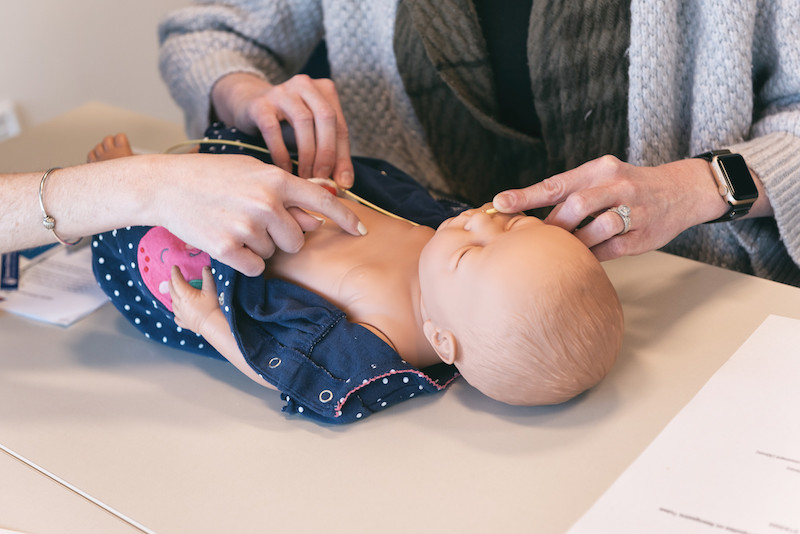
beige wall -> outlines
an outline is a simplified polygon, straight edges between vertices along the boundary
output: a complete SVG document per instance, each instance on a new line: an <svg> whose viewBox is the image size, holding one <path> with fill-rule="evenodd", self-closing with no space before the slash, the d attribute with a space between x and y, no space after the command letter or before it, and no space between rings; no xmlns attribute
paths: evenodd
<svg viewBox="0 0 800 534"><path fill-rule="evenodd" d="M173 9L189 4L191 0L29 0L13 1L2 1L4 9L0 17L0 100L12 99L22 129L49 119L90 100L97 100L167 120L182 121L182 114L172 100L158 74L157 59L157 24L164 14Z"/></svg>

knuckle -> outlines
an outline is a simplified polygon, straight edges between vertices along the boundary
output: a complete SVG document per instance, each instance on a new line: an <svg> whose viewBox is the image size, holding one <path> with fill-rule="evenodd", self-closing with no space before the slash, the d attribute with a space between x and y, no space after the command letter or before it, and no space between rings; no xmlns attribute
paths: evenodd
<svg viewBox="0 0 800 534"><path fill-rule="evenodd" d="M233 253L238 248L238 244L236 244L231 236L226 235L216 239L211 251L207 251L211 257L215 257L220 258L227 257Z"/></svg>
<svg viewBox="0 0 800 534"><path fill-rule="evenodd" d="M261 201L260 209L268 218L277 213L282 206L282 202L277 199L271 195L264 195Z"/></svg>
<svg viewBox="0 0 800 534"><path fill-rule="evenodd" d="M624 239L619 239L613 238L607 242L606 252L613 257L620 257L626 254L628 248L626 244Z"/></svg>
<svg viewBox="0 0 800 534"><path fill-rule="evenodd" d="M289 89L296 90L301 89L307 86L311 83L311 79L308 75L304 74L298 74L293 76L286 81L276 86L275 85L275 89L280 88L280 90L288 92Z"/></svg>
<svg viewBox="0 0 800 534"><path fill-rule="evenodd" d="M324 93L329 93L337 91L335 87L335 82L329 78L320 78L315 80L315 83L319 90Z"/></svg>
<svg viewBox="0 0 800 534"><path fill-rule="evenodd" d="M325 106L323 109L319 109L316 114L317 120L321 122L331 123L337 120L337 115L335 111L329 106Z"/></svg>
<svg viewBox="0 0 800 534"><path fill-rule="evenodd" d="M312 79L309 75L302 73L293 76L290 80L298 84L307 85L312 83Z"/></svg>
<svg viewBox="0 0 800 534"><path fill-rule="evenodd" d="M254 102L254 104L259 103L267 106L272 107L274 103L278 103L287 95L292 91L291 81L289 81L276 85L263 92L258 100Z"/></svg>
<svg viewBox="0 0 800 534"><path fill-rule="evenodd" d="M317 152L317 155L320 161L334 161L336 157L336 151L334 147L320 147Z"/></svg>
<svg viewBox="0 0 800 534"><path fill-rule="evenodd" d="M554 201L563 197L566 189L563 179L556 177L551 177L540 182L541 189L543 190L547 198Z"/></svg>
<svg viewBox="0 0 800 534"><path fill-rule="evenodd" d="M273 242L269 241L262 251L258 252L258 255L265 259L272 257L276 253L276 248Z"/></svg>
<svg viewBox="0 0 800 534"><path fill-rule="evenodd" d="M337 199L324 188L316 187L314 190L314 197L315 203L317 208L328 211L335 208L336 206L340 205Z"/></svg>
<svg viewBox="0 0 800 534"><path fill-rule="evenodd" d="M304 240L301 236L293 235L291 239L288 243L285 251L293 254L299 252L302 248L304 244Z"/></svg>
<svg viewBox="0 0 800 534"><path fill-rule="evenodd" d="M337 137L341 140L349 140L350 135L349 133L349 129L346 123L342 120L337 120L336 129L336 133Z"/></svg>
<svg viewBox="0 0 800 534"><path fill-rule="evenodd" d="M588 214L591 210L589 197L581 190L570 195L565 202L565 209L572 213Z"/></svg>
<svg viewBox="0 0 800 534"><path fill-rule="evenodd" d="M280 123L275 115L271 114L259 115L258 127L261 132L266 136L276 135L281 133Z"/></svg>
<svg viewBox="0 0 800 534"><path fill-rule="evenodd" d="M312 112L306 108L305 108L295 112L292 117L295 128L303 127L307 127L313 125L314 121L314 116Z"/></svg>
<svg viewBox="0 0 800 534"><path fill-rule="evenodd" d="M621 169L624 164L620 159L615 156L610 154L607 154L597 158L596 163L599 168L599 171L605 174L615 174L619 173Z"/></svg>
<svg viewBox="0 0 800 534"><path fill-rule="evenodd" d="M274 116L274 106L269 93L266 93L246 104L246 113L252 116L259 117Z"/></svg>

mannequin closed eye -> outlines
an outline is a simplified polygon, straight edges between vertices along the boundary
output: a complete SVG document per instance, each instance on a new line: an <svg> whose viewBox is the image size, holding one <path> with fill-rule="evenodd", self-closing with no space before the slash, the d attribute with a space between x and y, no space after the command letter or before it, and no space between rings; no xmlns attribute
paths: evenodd
<svg viewBox="0 0 800 534"><path fill-rule="evenodd" d="M476 245L470 245L464 247L459 251L455 264L455 268L458 268L462 260L467 254L468 253L473 250L478 246Z"/></svg>

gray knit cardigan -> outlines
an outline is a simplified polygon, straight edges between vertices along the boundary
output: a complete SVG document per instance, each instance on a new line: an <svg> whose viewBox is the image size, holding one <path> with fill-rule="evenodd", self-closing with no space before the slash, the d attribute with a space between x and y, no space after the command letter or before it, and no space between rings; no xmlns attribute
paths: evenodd
<svg viewBox="0 0 800 534"><path fill-rule="evenodd" d="M800 285L800 129L800 0L631 0L630 25L627 161L639 165L656 165L725 146L742 154L764 185L776 218L753 219L691 228L666 247L668 251L775 280ZM297 72L322 37L327 41L332 77L336 82L350 130L352 153L385 159L438 190L447 188L397 67L393 43L398 0L228 0L223 4L204 1L172 13L159 26L161 73L177 103L184 109L189 136L199 136L208 122L211 88L220 77L232 72L250 72L278 84ZM440 38L462 39L465 46L485 55L478 37L447 32L447 21L432 19L428 30ZM449 0L439 0L445 13Z"/></svg>

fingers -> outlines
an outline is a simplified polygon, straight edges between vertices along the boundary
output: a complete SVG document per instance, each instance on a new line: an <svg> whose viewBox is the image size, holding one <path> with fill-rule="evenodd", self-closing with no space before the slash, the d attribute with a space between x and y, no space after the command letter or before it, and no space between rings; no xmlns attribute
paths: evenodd
<svg viewBox="0 0 800 534"><path fill-rule="evenodd" d="M186 281L177 265L171 266L170 289L171 296L181 298L185 296L187 292L194 289Z"/></svg>
<svg viewBox="0 0 800 534"><path fill-rule="evenodd" d="M294 180L287 183L287 205L295 206L313 212L320 213L352 235L365 235L368 231L356 215L326 189L313 183L303 180Z"/></svg>
<svg viewBox="0 0 800 534"><path fill-rule="evenodd" d="M353 172L349 148L349 134L334 82L329 79L313 79L305 75L297 75L282 84L250 94L246 112L233 124L247 131L247 124L255 125L263 136L275 164L286 171L291 172L291 160L281 129L281 122L286 121L292 126L297 153L298 175L302 177L334 177L340 186L348 188L352 185Z"/></svg>
<svg viewBox="0 0 800 534"><path fill-rule="evenodd" d="M333 155L335 159L335 166L333 170L333 178L337 185L345 189L352 187L354 178L354 173L350 151L349 138L349 132L335 85L331 80L319 80L318 84L328 103L332 108L335 114L335 122L332 126L334 138L335 151ZM315 171L314 176L326 177L330 176L326 172L327 155L321 149L318 154L318 160L315 164ZM320 133L319 146L326 147L328 142L327 137L330 133L330 129Z"/></svg>
<svg viewBox="0 0 800 534"><path fill-rule="evenodd" d="M561 202L572 192L562 175L557 175L522 189L508 190L497 194L493 199L492 204L499 211L503 213L512 213L549 206L553 206Z"/></svg>
<svg viewBox="0 0 800 534"><path fill-rule="evenodd" d="M605 211L596 217L587 225L574 231L574 235L589 248L592 248L599 244L621 235L625 228L624 222L620 216L613 212L609 211ZM631 228L627 229L630 233Z"/></svg>
<svg viewBox="0 0 800 534"><path fill-rule="evenodd" d="M202 268L202 283L201 292L207 295L210 294L212 298L216 299L216 285L214 281L212 272L210 266L207 265Z"/></svg>
<svg viewBox="0 0 800 534"><path fill-rule="evenodd" d="M281 208L270 213L270 221L267 226L267 232L274 243L274 246L288 253L297 253L302 247L305 241L302 229L294 217L293 218L288 209Z"/></svg>
<svg viewBox="0 0 800 534"><path fill-rule="evenodd" d="M209 266L204 266L202 272L202 288L198 290L191 286L184 278L179 268L173 265L170 272L169 288L175 321L178 326L200 333L206 318L211 311L219 306L216 294L216 286Z"/></svg>
<svg viewBox="0 0 800 534"><path fill-rule="evenodd" d="M597 187L607 189L614 180L619 179L630 165L622 162L614 156L606 155L588 162L574 169L558 174L525 188L505 191L497 194L493 200L494 207L504 213L510 213L555 205L556 211L562 203L572 204L562 217L578 218L578 223L587 216L604 207L601 202L595 200L595 192L586 195L587 190ZM607 198L620 193L620 191L612 192L604 191Z"/></svg>
<svg viewBox="0 0 800 534"><path fill-rule="evenodd" d="M309 232L317 229L324 224L325 219L308 213L299 208L291 207L287 209L287 210L295 220L303 232Z"/></svg>
<svg viewBox="0 0 800 534"><path fill-rule="evenodd" d="M188 327L181 317L183 310L183 303L186 298L187 293L187 289L193 289L185 280L178 266L173 265L171 269L171 276L168 285L169 292L171 297L175 323L182 328Z"/></svg>
<svg viewBox="0 0 800 534"><path fill-rule="evenodd" d="M648 184L659 183L634 167L612 156L604 156L525 188L502 192L495 196L493 204L498 211L509 213L516 211L553 206L544 221L572 232L582 242L602 261L623 255L639 253L656 247L646 241L652 240L652 232L637 231L636 221L645 227L653 215L651 209L642 209L640 198L658 198L658 192L643 193L653 188ZM608 210L620 207L624 203L633 207L618 213Z"/></svg>
<svg viewBox="0 0 800 534"><path fill-rule="evenodd" d="M576 230L588 217L605 218L602 213L616 202L617 194L615 189L607 187L599 187L597 188L590 188L573 193L563 202L555 206L545 219L546 223L555 225L570 231ZM611 216L619 217L612 213Z"/></svg>
<svg viewBox="0 0 800 534"><path fill-rule="evenodd" d="M292 254L298 252L305 243L304 233L318 228L325 220L307 212L320 213L352 235L364 235L367 231L356 215L326 189L316 184L294 176L281 174L279 180L273 182L275 189L260 205L261 216L245 216L238 224L232 225L236 229L235 233L224 234L215 239L215 248L206 251L214 257L249 276L255 276L264 271L264 259L273 255L277 248Z"/></svg>
<svg viewBox="0 0 800 534"><path fill-rule="evenodd" d="M265 235L264 241L268 242L271 245L267 247L261 247L261 252L256 252L256 249L246 244L237 246L236 248L216 255L216 259L249 277L253 277L262 274L265 268L265 263L264 259L274 255L275 247L271 240Z"/></svg>
<svg viewBox="0 0 800 534"><path fill-rule="evenodd" d="M623 249L622 250L615 240L610 241L606 241L596 246L591 248L592 253L594 254L598 261L602 262L612 260L626 255Z"/></svg>
<svg viewBox="0 0 800 534"><path fill-rule="evenodd" d="M292 160L285 143L281 126L280 120L268 106L264 112L257 113L256 124L263 137L271 156L273 163L285 171L291 173L293 170Z"/></svg>
<svg viewBox="0 0 800 534"><path fill-rule="evenodd" d="M297 147L298 175L305 178L310 178L314 173L314 159L317 152L317 134L315 130L319 125L319 121L330 120L325 114L325 102L320 103L321 98L312 90L306 89L303 94L290 94L285 96L280 107L282 113L293 128ZM326 141L330 143L330 140L320 139L320 147ZM329 176L332 169L332 161L329 168L327 176ZM332 151L332 144L324 150Z"/></svg>
<svg viewBox="0 0 800 534"><path fill-rule="evenodd" d="M352 171L349 150L349 136L339 98L333 81L329 79L313 79L304 75L298 75L276 90L286 92L281 110L293 127L297 144L298 164L298 175L302 177L331 177L336 166L340 175L348 170Z"/></svg>

